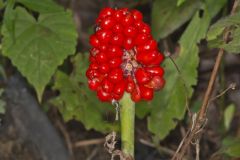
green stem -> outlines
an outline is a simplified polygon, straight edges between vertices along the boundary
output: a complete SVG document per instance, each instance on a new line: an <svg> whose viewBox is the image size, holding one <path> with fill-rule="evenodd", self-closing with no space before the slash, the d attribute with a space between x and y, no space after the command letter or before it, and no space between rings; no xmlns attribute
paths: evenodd
<svg viewBox="0 0 240 160"><path fill-rule="evenodd" d="M130 95L130 94L125 93L123 97L120 102L121 107L120 110L121 131L121 138L122 150L125 155L130 156L133 158L134 158L134 138L135 120L135 103L131 100Z"/></svg>

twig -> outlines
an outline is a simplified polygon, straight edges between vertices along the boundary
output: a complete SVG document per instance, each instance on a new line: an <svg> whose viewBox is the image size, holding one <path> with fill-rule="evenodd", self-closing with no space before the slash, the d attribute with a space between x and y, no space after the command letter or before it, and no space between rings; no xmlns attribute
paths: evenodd
<svg viewBox="0 0 240 160"><path fill-rule="evenodd" d="M75 157L73 152L72 143L70 135L69 135L67 130L64 125L63 125L59 119L57 121L56 119L56 124L61 132L65 140L69 153L70 153L71 157L72 160L75 160Z"/></svg>
<svg viewBox="0 0 240 160"><path fill-rule="evenodd" d="M74 145L74 147L83 147L91 145L103 144L105 142L105 138L100 138L98 139L84 140L76 142Z"/></svg>
<svg viewBox="0 0 240 160"><path fill-rule="evenodd" d="M210 97L213 89L214 83L216 79L219 68L223 54L224 54L224 49L222 48L220 48L218 54L213 70L211 74L210 80L208 85L207 90L204 96L203 103L201 107L201 109L199 113L199 119L200 119L204 118L206 113ZM224 42L227 43L230 33L229 28L225 28L225 32L223 38ZM230 15L233 15L236 11L237 7L239 3L239 0L235 0L234 3L232 10Z"/></svg>
<svg viewBox="0 0 240 160"><path fill-rule="evenodd" d="M156 149L160 152L163 152L170 156L173 156L175 154L174 150L172 150L168 148L164 147L160 145L157 145L157 146L153 143L143 139L140 139L139 142L149 147L156 148L158 148ZM183 158L183 160L188 160L185 158Z"/></svg>
<svg viewBox="0 0 240 160"><path fill-rule="evenodd" d="M91 160L95 157L99 150L99 147L96 147L87 158L86 160Z"/></svg>
<svg viewBox="0 0 240 160"><path fill-rule="evenodd" d="M189 129L186 136L184 137L177 150L172 158L172 160L179 159L177 160L181 160L185 153L190 143L191 143L194 138L196 142L199 141L200 137L200 136L205 125L207 120L206 115L208 109L209 103L210 101L211 103L211 94L214 87L214 83L216 79L220 64L224 53L224 49L222 48L220 48L214 66L208 85L206 92L204 96L203 102L200 110L197 116L196 121L195 119L189 128ZM230 35L229 28L225 28L224 33L223 39L226 44ZM240 0L235 0L230 15L232 15L234 14L236 10ZM179 154L177 153L180 152Z"/></svg>
<svg viewBox="0 0 240 160"><path fill-rule="evenodd" d="M172 150L168 148L160 146L157 146L150 142L146 140L142 139L140 139L139 142L145 145L153 148L157 148L158 150L163 152L167 154L172 156L172 154L173 156L175 152Z"/></svg>

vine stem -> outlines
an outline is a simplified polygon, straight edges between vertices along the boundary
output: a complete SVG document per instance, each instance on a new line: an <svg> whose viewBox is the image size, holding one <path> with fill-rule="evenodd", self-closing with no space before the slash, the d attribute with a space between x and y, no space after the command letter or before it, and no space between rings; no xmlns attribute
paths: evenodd
<svg viewBox="0 0 240 160"><path fill-rule="evenodd" d="M120 101L120 113L121 131L121 138L122 152L128 157L134 158L134 138L135 120L135 104L131 99L130 94L126 93L125 93Z"/></svg>

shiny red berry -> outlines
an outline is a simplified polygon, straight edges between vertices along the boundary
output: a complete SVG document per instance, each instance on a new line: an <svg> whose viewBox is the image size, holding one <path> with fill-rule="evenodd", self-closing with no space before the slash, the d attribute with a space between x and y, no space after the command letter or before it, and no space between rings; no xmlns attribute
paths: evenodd
<svg viewBox="0 0 240 160"><path fill-rule="evenodd" d="M111 7L107 7L103 9L102 9L99 14L99 18L104 18L108 16L110 16L114 13L114 9L110 8Z"/></svg>
<svg viewBox="0 0 240 160"><path fill-rule="evenodd" d="M100 30L96 32L97 37L99 41L101 41L102 44L104 44L108 43L111 38L112 34L112 32L108 30Z"/></svg>
<svg viewBox="0 0 240 160"><path fill-rule="evenodd" d="M132 93L131 95L131 99L135 102L139 102L141 99L140 91L139 88L135 88Z"/></svg>
<svg viewBox="0 0 240 160"><path fill-rule="evenodd" d="M143 45L145 42L146 44L146 42L149 38L150 36L149 35L144 33L139 33L141 34L138 34L134 40L135 44L138 45Z"/></svg>
<svg viewBox="0 0 240 160"><path fill-rule="evenodd" d="M108 76L108 77L111 82L116 83L122 80L123 78L123 72L121 68L116 68L112 70L111 70Z"/></svg>
<svg viewBox="0 0 240 160"><path fill-rule="evenodd" d="M145 70L150 73L151 73L152 76L158 76L162 77L164 73L164 71L161 67L157 66L153 67L146 67Z"/></svg>
<svg viewBox="0 0 240 160"><path fill-rule="evenodd" d="M113 33L122 33L124 29L122 25L120 24L115 24L112 29Z"/></svg>
<svg viewBox="0 0 240 160"><path fill-rule="evenodd" d="M128 77L127 81L126 84L127 82L126 87L126 92L131 93L135 88L135 84L131 77Z"/></svg>
<svg viewBox="0 0 240 160"><path fill-rule="evenodd" d="M150 81L151 77L151 75L142 68L138 68L135 73L135 76L138 83L143 84L144 84Z"/></svg>
<svg viewBox="0 0 240 160"><path fill-rule="evenodd" d="M97 91L97 95L100 100L104 102L112 100L111 99L111 94L106 92L102 89L100 89Z"/></svg>
<svg viewBox="0 0 240 160"><path fill-rule="evenodd" d="M140 86L139 88L141 96L142 99L143 97L143 99L148 101L153 99L153 89L143 86Z"/></svg>
<svg viewBox="0 0 240 160"><path fill-rule="evenodd" d="M114 58L109 61L109 67L112 68L120 67L120 66L122 63L122 58L118 57L120 58L116 57L118 58Z"/></svg>
<svg viewBox="0 0 240 160"><path fill-rule="evenodd" d="M123 42L123 45L126 50L129 50L133 48L134 47L134 43L133 38L129 37L126 37Z"/></svg>
<svg viewBox="0 0 240 160"><path fill-rule="evenodd" d="M124 16L122 20L122 24L125 26L129 26L133 24L134 20L133 16L130 14L128 14Z"/></svg>
<svg viewBox="0 0 240 160"><path fill-rule="evenodd" d="M108 61L107 54L105 52L102 52L98 53L95 57L96 61L99 63L106 63Z"/></svg>
<svg viewBox="0 0 240 160"><path fill-rule="evenodd" d="M111 27L113 27L115 23L115 20L111 17L107 17L103 19L100 24L100 27L104 29L111 29Z"/></svg>
<svg viewBox="0 0 240 160"><path fill-rule="evenodd" d="M125 90L126 85L125 81L120 81L115 85L113 93L119 95L123 95L123 94Z"/></svg>
<svg viewBox="0 0 240 160"><path fill-rule="evenodd" d="M139 11L134 9L134 10L131 11L131 12L133 16L136 21L142 21L143 17L142 13Z"/></svg>
<svg viewBox="0 0 240 160"><path fill-rule="evenodd" d="M90 37L90 44L94 47L99 47L100 46L100 42L98 38L96 37L98 36L93 35L91 36Z"/></svg>
<svg viewBox="0 0 240 160"><path fill-rule="evenodd" d="M106 92L108 93L112 92L112 91L114 87L114 86L112 82L110 82L107 78L103 80L101 84L102 85L102 89Z"/></svg>
<svg viewBox="0 0 240 160"><path fill-rule="evenodd" d="M127 26L124 28L124 32L125 36L130 37L135 37L137 33L137 29L135 27L131 26Z"/></svg>
<svg viewBox="0 0 240 160"><path fill-rule="evenodd" d="M99 67L99 71L103 74L108 73L110 69L109 65L106 63L102 63L104 64L100 64Z"/></svg>
<svg viewBox="0 0 240 160"><path fill-rule="evenodd" d="M89 78L88 83L88 85L91 90L97 90L97 89L100 85L100 83L98 79L94 79L90 80Z"/></svg>
<svg viewBox="0 0 240 160"><path fill-rule="evenodd" d="M121 33L117 33L113 35L111 39L111 44L119 46L121 46L123 42L124 38L124 37Z"/></svg>
<svg viewBox="0 0 240 160"><path fill-rule="evenodd" d="M158 90L162 89L165 84L165 79L164 81L163 77L158 76L154 76L151 80L151 81L144 85L145 86L149 88L151 88L157 91Z"/></svg>

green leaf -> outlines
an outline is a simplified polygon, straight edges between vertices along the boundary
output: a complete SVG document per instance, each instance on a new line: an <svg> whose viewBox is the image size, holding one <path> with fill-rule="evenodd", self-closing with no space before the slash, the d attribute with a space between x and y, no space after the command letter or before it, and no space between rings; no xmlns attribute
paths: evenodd
<svg viewBox="0 0 240 160"><path fill-rule="evenodd" d="M186 0L178 0L177 2L177 6L179 6L183 4Z"/></svg>
<svg viewBox="0 0 240 160"><path fill-rule="evenodd" d="M228 137L223 140L223 145L222 149L224 153L232 157L236 157L236 158L238 157L239 159L240 155L240 138L239 138Z"/></svg>
<svg viewBox="0 0 240 160"><path fill-rule="evenodd" d="M148 103L145 103L146 106L150 106L152 107L150 115L148 119L148 127L151 132L155 134L158 139L163 139L167 136L170 131L176 127L177 121L182 119L185 113L186 109L187 97L191 98L193 91L192 86L196 85L197 81L197 69L199 61L199 57L198 54L199 50L197 44L201 39L205 38L210 21L212 17L209 15L214 15L208 10L208 6L205 6L204 10L202 17L198 17L200 16L199 12L196 13L188 26L181 37L179 42L180 44L180 52L178 56L175 60L175 62L181 72L181 77L172 61L168 58L164 61L163 66L165 70L165 74L166 84L163 90L155 94L154 100Z"/></svg>
<svg viewBox="0 0 240 160"><path fill-rule="evenodd" d="M224 28L232 26L239 27L240 23L240 13L238 13L232 16L228 16L224 18L219 20L214 24L211 26L207 34L207 40L212 40L218 38L218 36L220 36L223 32Z"/></svg>
<svg viewBox="0 0 240 160"><path fill-rule="evenodd" d="M14 40L15 31L14 30L15 13L13 9L15 2L15 0L8 0L8 1L4 14L4 18L3 22L6 28L10 34L11 38ZM2 27L1 28L2 30Z"/></svg>
<svg viewBox="0 0 240 160"><path fill-rule="evenodd" d="M61 71L57 71L55 78L55 83L53 88L59 91L60 95L51 101L54 105L58 107L63 116L64 120L67 121L74 119L81 121L88 130L93 128L98 131L107 132L118 129L116 125L109 122L106 118L108 113L114 112L114 107L107 103L103 103L98 100L95 93L88 88L87 79L85 75L88 65L88 56L84 56L83 54L79 54L72 58L73 66L74 64L74 69L73 73L69 76Z"/></svg>
<svg viewBox="0 0 240 160"><path fill-rule="evenodd" d="M6 23L3 26L3 42L2 46L3 50L3 55L7 56L18 69L28 80L35 88L38 96L39 101L41 101L41 97L45 87L50 80L56 69L63 61L68 55L74 54L75 50L77 35L73 21L71 12L67 11L52 13L40 14L37 20L32 16L23 8L17 7L14 11L16 15L15 16L14 26L13 31L7 29ZM11 36L12 32L15 32L14 37Z"/></svg>
<svg viewBox="0 0 240 160"><path fill-rule="evenodd" d="M227 131L230 127L230 125L233 118L235 112L235 108L234 104L230 104L229 107L228 105L224 112L224 125Z"/></svg>
<svg viewBox="0 0 240 160"><path fill-rule="evenodd" d="M236 15L225 17L225 18L220 20L211 26L210 30L208 32L207 36L208 44L210 48L222 48L226 50L227 52L232 53L239 53L240 47L240 13L234 14ZM231 32L231 41L227 43L226 44L223 40L224 29L226 28L229 28Z"/></svg>
<svg viewBox="0 0 240 160"><path fill-rule="evenodd" d="M16 0L16 1L21 3L30 9L32 9L34 11L41 13L50 13L63 12L64 10L61 6L57 5L56 4L53 0Z"/></svg>
<svg viewBox="0 0 240 160"><path fill-rule="evenodd" d="M178 8L177 4L177 0L167 0L169 1L163 0L157 0L153 2L152 15L152 32L155 39L160 39L165 37L172 33L191 18L198 8L200 8L201 4L199 1L195 1L189 0L184 3L180 6Z"/></svg>

